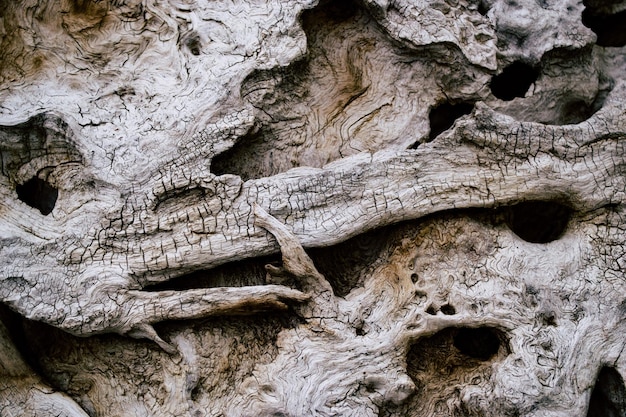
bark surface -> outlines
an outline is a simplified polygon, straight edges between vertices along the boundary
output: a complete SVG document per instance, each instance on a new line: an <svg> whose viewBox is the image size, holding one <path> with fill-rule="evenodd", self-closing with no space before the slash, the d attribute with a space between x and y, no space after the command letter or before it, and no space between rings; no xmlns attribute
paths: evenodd
<svg viewBox="0 0 626 417"><path fill-rule="evenodd" d="M232 0L60 0L0 1L0 416L275 416L626 417L626 297L626 35L626 2L618 0Z"/></svg>

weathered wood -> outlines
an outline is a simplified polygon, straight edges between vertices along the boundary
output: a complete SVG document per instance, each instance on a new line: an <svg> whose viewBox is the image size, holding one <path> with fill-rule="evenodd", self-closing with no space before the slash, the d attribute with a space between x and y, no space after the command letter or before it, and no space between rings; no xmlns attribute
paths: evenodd
<svg viewBox="0 0 626 417"><path fill-rule="evenodd" d="M0 302L14 312L0 315L0 415L306 416L581 416L624 411L624 303L626 164L626 54L619 34L620 2L451 1L373 0L187 1L30 0L1 3L0 30Z"/></svg>

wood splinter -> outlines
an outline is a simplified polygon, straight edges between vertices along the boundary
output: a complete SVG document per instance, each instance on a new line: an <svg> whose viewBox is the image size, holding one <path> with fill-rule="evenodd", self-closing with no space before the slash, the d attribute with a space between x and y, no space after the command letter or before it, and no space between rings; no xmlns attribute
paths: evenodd
<svg viewBox="0 0 626 417"><path fill-rule="evenodd" d="M282 267L278 267L271 265L266 265L266 270L271 276L278 277L282 277L286 274L292 275L301 285L305 293L315 295L319 295L325 293L332 295L333 291L331 286L324 276L318 271L313 262L304 249L295 235L283 224L255 203L253 207L255 216L255 224L265 229L274 236L280 247L283 263Z"/></svg>
<svg viewBox="0 0 626 417"><path fill-rule="evenodd" d="M152 324L169 320L184 320L202 318L214 316L235 316L248 315L271 310L286 310L289 302L296 303L307 301L310 297L297 290L277 285L264 285L237 288L223 287L182 291L164 291L151 293L139 291L128 292L131 300L126 323L118 328L118 332L134 338L143 338L153 341L169 354L176 354L178 350L159 336Z"/></svg>

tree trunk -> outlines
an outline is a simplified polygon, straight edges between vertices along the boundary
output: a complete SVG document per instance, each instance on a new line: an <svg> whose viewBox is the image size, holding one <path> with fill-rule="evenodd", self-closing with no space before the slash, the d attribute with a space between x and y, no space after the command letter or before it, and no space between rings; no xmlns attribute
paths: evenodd
<svg viewBox="0 0 626 417"><path fill-rule="evenodd" d="M270 0L202 1L22 0L0 2L0 416L360 416L626 417L626 316L626 111L626 3L619 0L510 1L498 0Z"/></svg>

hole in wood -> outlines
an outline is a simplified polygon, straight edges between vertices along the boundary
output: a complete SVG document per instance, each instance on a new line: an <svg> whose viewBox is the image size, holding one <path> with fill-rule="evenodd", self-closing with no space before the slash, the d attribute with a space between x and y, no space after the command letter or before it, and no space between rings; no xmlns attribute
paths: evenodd
<svg viewBox="0 0 626 417"><path fill-rule="evenodd" d="M482 0L478 2L478 11L482 16L487 15L491 7L489 3L485 0Z"/></svg>
<svg viewBox="0 0 626 417"><path fill-rule="evenodd" d="M381 256L389 240L392 228L382 228L355 236L346 241L330 247L312 248L306 250L320 273L325 277L332 287L336 296L343 297L355 288L360 286L367 275L367 271L371 269L375 263L380 262Z"/></svg>
<svg viewBox="0 0 626 417"><path fill-rule="evenodd" d="M626 416L626 390L623 379L619 373L613 368L605 367L601 369L598 375L595 386L591 394L587 417L622 417Z"/></svg>
<svg viewBox="0 0 626 417"><path fill-rule="evenodd" d="M510 352L506 335L498 329L489 327L478 329L458 328L452 327L441 330L433 335L422 338L410 347L406 360L407 366L407 373L419 389L415 396L408 400L397 415L425 416L440 415L465 417L471 415L460 410L455 412L446 408L440 413L433 414L432 405L438 401L453 403L461 398L463 390L469 381L474 387L479 389L484 388L488 389L495 362L503 360ZM493 349L488 352L496 352L486 360L468 355L455 346L455 339L459 338L460 333L467 332L471 335L477 331L486 333L498 343L499 350ZM470 414L476 416L483 414Z"/></svg>
<svg viewBox="0 0 626 417"><path fill-rule="evenodd" d="M557 316L555 312L553 311L541 311L537 314L537 318L543 325L548 326L556 326L557 324Z"/></svg>
<svg viewBox="0 0 626 417"><path fill-rule="evenodd" d="M509 207L506 217L506 224L516 235L527 242L536 243L547 243L558 239L564 234L571 216L571 209L563 205L556 202L544 201L528 201Z"/></svg>
<svg viewBox="0 0 626 417"><path fill-rule="evenodd" d="M450 128L459 117L471 113L474 107L474 104L469 102L464 102L453 104L446 102L432 109L429 114L430 129L429 138L431 141L439 135Z"/></svg>
<svg viewBox="0 0 626 417"><path fill-rule="evenodd" d="M269 263L276 262L280 260L278 256L272 257L262 257L249 259L241 261L228 263L211 269L202 269L187 273L163 282L146 284L143 288L144 291L164 291L168 290L179 291L202 288L229 287L238 287L258 285L265 285L266 273L265 265Z"/></svg>
<svg viewBox="0 0 626 417"><path fill-rule="evenodd" d="M58 189L47 182L37 177L33 177L24 183L16 186L16 192L20 200L31 207L39 210L44 215L50 214L54 208L58 197Z"/></svg>
<svg viewBox="0 0 626 417"><path fill-rule="evenodd" d="M575 100L564 104L562 114L563 112L562 119L556 123L561 125L566 124L573 124L581 122L588 119L601 106L601 102L598 108L594 108L596 103L588 104L581 100Z"/></svg>
<svg viewBox="0 0 626 417"><path fill-rule="evenodd" d="M359 13L360 7L356 1L352 0L346 0L338 2L336 1L324 0L319 3L318 7L325 10L325 13L328 18L335 23L343 22L353 17Z"/></svg>
<svg viewBox="0 0 626 417"><path fill-rule="evenodd" d="M40 175L45 178L44 173L49 173L57 166L72 163L82 164L82 157L76 146L71 129L61 118L53 114L43 113L32 117L25 122L17 125L0 125L0 170L2 174L10 178L25 179L18 172L31 162L39 158L45 158L47 165L43 170L35 171L37 164L33 165L29 171L33 176Z"/></svg>
<svg viewBox="0 0 626 417"><path fill-rule="evenodd" d="M210 167L211 173L218 175L230 174L239 175L243 181L277 173L272 170L266 172L264 167L265 161L262 155L254 154L255 151L263 147L264 143L272 141L273 136L262 130L258 130L247 134L243 136L237 141L233 147L214 157L211 162ZM272 167L273 154L265 155L269 163L270 167Z"/></svg>
<svg viewBox="0 0 626 417"><path fill-rule="evenodd" d="M441 306L440 311L445 315L452 315L456 314L456 310L455 307L449 304L444 304L446 305Z"/></svg>
<svg viewBox="0 0 626 417"><path fill-rule="evenodd" d="M22 358L37 373L41 374L41 369L38 363L38 355L31 350L32 345L24 333L24 324L27 320L4 304L0 302L0 324L5 327L5 332L4 336L9 338L3 343L13 343L15 347L19 352Z"/></svg>
<svg viewBox="0 0 626 417"><path fill-rule="evenodd" d="M199 187L195 187L191 188L172 190L156 196L156 201L153 210L171 210L181 206L185 206L188 207L201 204L204 199L213 195L212 191Z"/></svg>
<svg viewBox="0 0 626 417"><path fill-rule="evenodd" d="M500 74L493 77L491 81L490 86L493 95L499 99L506 101L510 101L517 97L524 97L532 84L537 80L539 73L535 68L525 63L517 61L513 63L505 68Z"/></svg>
<svg viewBox="0 0 626 417"><path fill-rule="evenodd" d="M463 354L475 359L483 361L489 360L499 351L501 342L498 334L494 329L485 327L479 328L459 328L453 339L453 345Z"/></svg>
<svg viewBox="0 0 626 417"><path fill-rule="evenodd" d="M626 9L616 13L610 13L591 7L587 7L582 14L582 23L593 31L597 36L596 44L605 47L621 47L626 45Z"/></svg>
<svg viewBox="0 0 626 417"><path fill-rule="evenodd" d="M192 54L196 56L200 55L202 47L201 40L198 34L197 33L193 33L185 39L184 43L187 48Z"/></svg>
<svg viewBox="0 0 626 417"><path fill-rule="evenodd" d="M191 388L189 395L191 400L193 401L197 401L202 393L202 381L200 380L201 381L196 381L193 387L189 387Z"/></svg>
<svg viewBox="0 0 626 417"><path fill-rule="evenodd" d="M393 86L388 74L369 73L375 61L370 58L377 54L395 51L384 31L370 17L369 12L376 7L365 7L361 0L321 0L317 5L302 12L300 18L307 42L307 53L289 65L252 71L241 84L240 97L257 109L255 116L256 131L240 138L232 149L214 158L210 171L218 175L226 173L238 175L244 180L271 176L299 166L320 167L356 152L373 151L380 137L371 130L379 131L378 120L387 126L389 109L399 105L387 102L385 82ZM384 132L385 140L400 140L394 131ZM350 123L350 132L362 132L347 135L341 127ZM406 59L393 53L385 59ZM369 81L372 76L377 77L375 82ZM363 117L367 108L370 115ZM398 128L405 122L398 122Z"/></svg>

